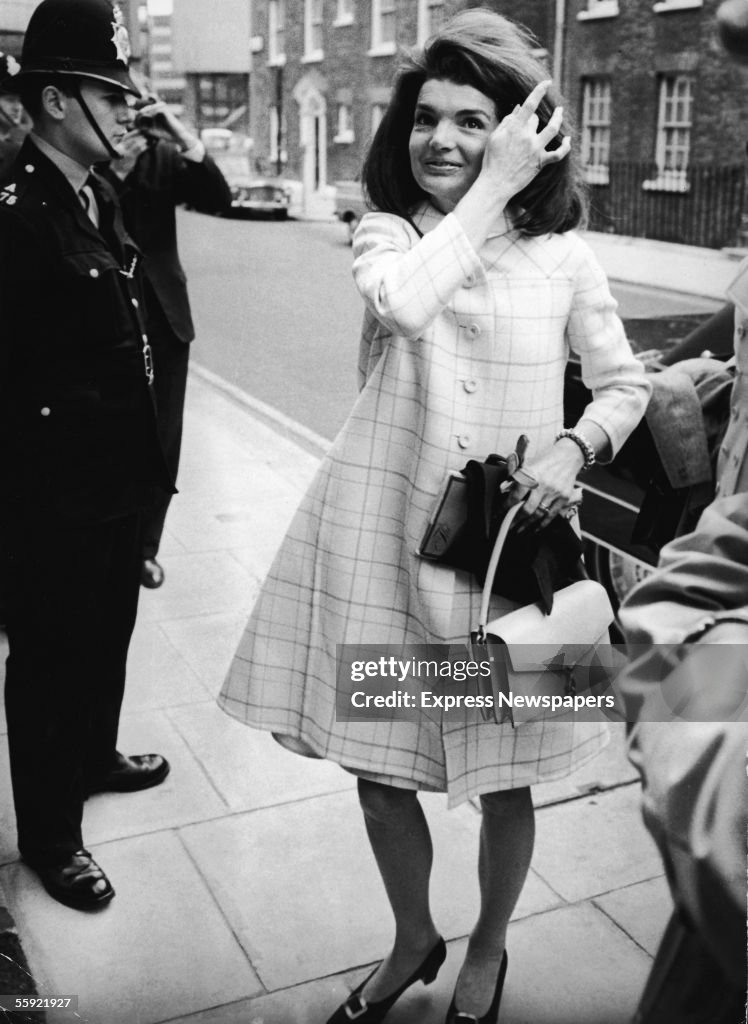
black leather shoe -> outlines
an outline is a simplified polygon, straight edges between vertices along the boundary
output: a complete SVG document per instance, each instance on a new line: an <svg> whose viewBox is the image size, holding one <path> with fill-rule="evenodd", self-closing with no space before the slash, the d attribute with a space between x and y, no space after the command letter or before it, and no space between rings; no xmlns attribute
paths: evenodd
<svg viewBox="0 0 748 1024"><path fill-rule="evenodd" d="M480 1017L457 1010L455 996L454 994L447 1015L445 1024L497 1024L500 1004L508 962L508 957L505 949L499 969L495 990L492 1001L486 1014Z"/></svg>
<svg viewBox="0 0 748 1024"><path fill-rule="evenodd" d="M141 585L149 589L157 589L164 583L165 575L163 568L155 558L148 558L143 561L141 572Z"/></svg>
<svg viewBox="0 0 748 1024"><path fill-rule="evenodd" d="M81 849L73 854L65 861L51 865L38 865L31 862L30 866L35 870L47 892L60 903L75 909L84 910L97 909L108 903L115 896L115 891L104 873L87 850Z"/></svg>
<svg viewBox="0 0 748 1024"><path fill-rule="evenodd" d="M161 783L169 774L170 766L167 760L159 754L151 754L135 755L128 757L117 752L115 765L109 772L93 780L88 787L89 795L101 792L134 792L153 787Z"/></svg>
<svg viewBox="0 0 748 1024"><path fill-rule="evenodd" d="M361 994L366 984L377 971L378 967L355 989L344 1003L340 1006L326 1024L349 1024L352 1020L360 1024L379 1024L405 990L420 979L426 986L434 981L442 964L446 957L446 944L441 936L423 962L397 990L385 999L369 1004Z"/></svg>

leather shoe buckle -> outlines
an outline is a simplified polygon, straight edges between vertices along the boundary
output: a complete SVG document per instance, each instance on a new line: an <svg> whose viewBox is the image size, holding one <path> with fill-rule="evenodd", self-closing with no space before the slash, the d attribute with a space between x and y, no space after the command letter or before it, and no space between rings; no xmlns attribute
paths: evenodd
<svg viewBox="0 0 748 1024"><path fill-rule="evenodd" d="M345 1004L345 1012L347 1017L352 1021L357 1019L364 1015L368 1009L368 1003L358 994L353 994Z"/></svg>

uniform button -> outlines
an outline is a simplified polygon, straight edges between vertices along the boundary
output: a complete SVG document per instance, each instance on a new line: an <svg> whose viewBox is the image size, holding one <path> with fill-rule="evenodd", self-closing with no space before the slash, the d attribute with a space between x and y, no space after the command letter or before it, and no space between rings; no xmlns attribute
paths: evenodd
<svg viewBox="0 0 748 1024"><path fill-rule="evenodd" d="M148 337L146 333L142 334L142 341L147 344L148 342Z"/></svg>
<svg viewBox="0 0 748 1024"><path fill-rule="evenodd" d="M476 324L474 323L469 325L465 328L466 334L471 338L477 338L481 333L481 328Z"/></svg>
<svg viewBox="0 0 748 1024"><path fill-rule="evenodd" d="M136 298L132 298L131 300L133 307L137 309L139 307L139 303L137 299Z"/></svg>
<svg viewBox="0 0 748 1024"><path fill-rule="evenodd" d="M466 449L470 446L471 440L471 436L468 434L462 434L457 437L458 444L461 449Z"/></svg>
<svg viewBox="0 0 748 1024"><path fill-rule="evenodd" d="M463 383L464 390L468 393L473 393L477 390L478 386L477 382L473 379L466 379Z"/></svg>
<svg viewBox="0 0 748 1024"><path fill-rule="evenodd" d="M27 164L24 168L27 173L33 173L35 170L35 166L31 164Z"/></svg>
<svg viewBox="0 0 748 1024"><path fill-rule="evenodd" d="M89 272L89 276L94 279L99 277L99 270L95 268L91 268Z"/></svg>
<svg viewBox="0 0 748 1024"><path fill-rule="evenodd" d="M45 417L49 416L51 412L51 408L44 406L40 411L41 415Z"/></svg>

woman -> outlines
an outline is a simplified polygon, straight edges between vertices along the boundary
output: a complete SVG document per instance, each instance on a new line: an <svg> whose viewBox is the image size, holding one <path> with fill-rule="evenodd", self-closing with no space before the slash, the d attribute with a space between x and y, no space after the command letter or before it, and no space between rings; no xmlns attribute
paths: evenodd
<svg viewBox="0 0 748 1024"><path fill-rule="evenodd" d="M571 505L577 474L594 454L611 458L643 413L649 391L641 366L632 356L603 275L586 245L572 232L584 211L566 137L559 141L563 113L550 102L544 72L531 55L532 41L503 17L480 9L460 13L407 63L371 148L363 178L376 211L364 217L354 239L354 277L366 304L360 363L362 391L289 530L256 606L219 701L226 711L253 725L269 729L291 750L334 760L357 775L366 827L396 921L396 941L388 956L328 1022L378 1023L409 984L433 979L446 953L427 903L432 849L417 790L446 790L451 804L479 795L483 811L479 869L481 906L447 1020L496 1022L506 962L506 927L530 866L534 829L530 784L564 776L599 751L605 739L603 726L548 721L511 728L481 721L477 712L415 722L338 722L335 715L336 644L391 644L464 641L476 617L481 591L469 575L423 561L416 553L445 474L491 452L509 453L521 432L529 434L535 458L525 463L538 482L525 501L527 522L542 526ZM561 437L564 370L570 347L580 354L585 380L595 395L574 435ZM513 605L497 599L496 613Z"/></svg>

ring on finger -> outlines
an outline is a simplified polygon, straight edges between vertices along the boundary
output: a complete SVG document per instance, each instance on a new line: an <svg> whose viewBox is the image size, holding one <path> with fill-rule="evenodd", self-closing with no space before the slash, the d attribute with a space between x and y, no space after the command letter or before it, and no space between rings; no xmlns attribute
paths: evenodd
<svg viewBox="0 0 748 1024"><path fill-rule="evenodd" d="M540 504L536 507L536 511L544 515L549 512L549 506L544 505Z"/></svg>

